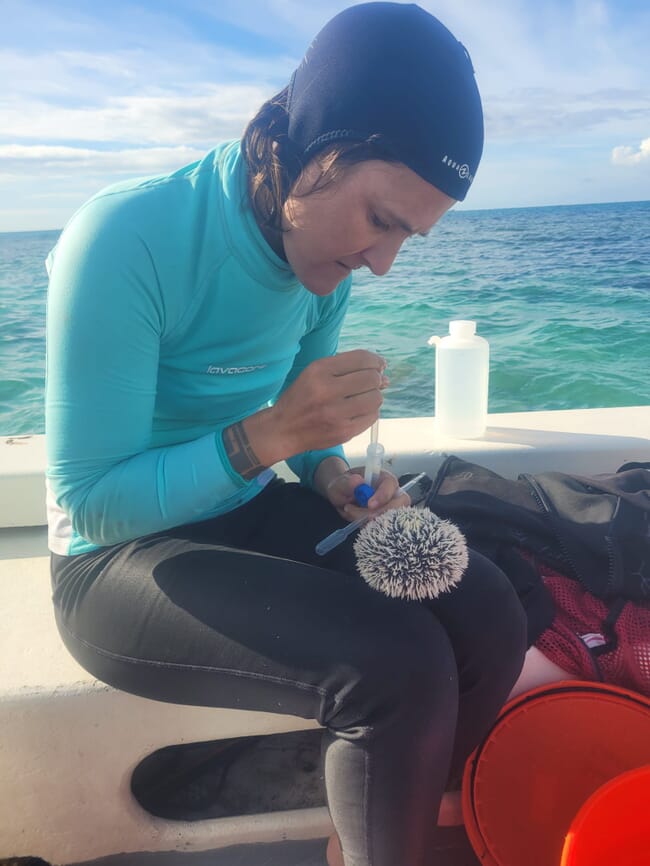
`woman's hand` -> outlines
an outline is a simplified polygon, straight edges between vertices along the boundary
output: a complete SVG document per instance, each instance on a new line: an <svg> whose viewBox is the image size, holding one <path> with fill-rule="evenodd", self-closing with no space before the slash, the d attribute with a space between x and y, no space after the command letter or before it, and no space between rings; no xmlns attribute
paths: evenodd
<svg viewBox="0 0 650 866"><path fill-rule="evenodd" d="M382 470L373 496L369 499L367 507L362 507L357 504L354 495L355 488L364 482L364 467L355 467L333 478L325 487L324 494L343 518L350 522L365 517L372 517L391 509L410 505L411 501L409 494L399 492L399 483L397 479L392 473Z"/></svg>
<svg viewBox="0 0 650 866"><path fill-rule="evenodd" d="M385 362L378 354L363 350L355 350L319 359L311 363L278 399L274 406L262 410L237 423L238 442L233 444L233 449L249 455L247 459L253 468L268 466L304 451L324 449L342 444L370 427L378 417L383 398L381 392L390 383L384 374Z"/></svg>
<svg viewBox="0 0 650 866"><path fill-rule="evenodd" d="M314 361L307 367L290 387L280 395L272 410L278 434L290 442L289 454L300 453L307 450L318 450L342 444L370 427L377 417L383 400L381 392L389 384L384 372L386 364L381 356L365 350L354 350Z"/></svg>

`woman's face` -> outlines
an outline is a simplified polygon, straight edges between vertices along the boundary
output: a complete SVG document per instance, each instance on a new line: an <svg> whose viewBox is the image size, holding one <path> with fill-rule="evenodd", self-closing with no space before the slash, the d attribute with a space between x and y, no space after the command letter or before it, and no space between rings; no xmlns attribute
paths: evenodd
<svg viewBox="0 0 650 866"><path fill-rule="evenodd" d="M284 250L288 263L298 278L308 290L319 296L329 295L352 270L366 266L374 275L387 274L404 240L414 234L426 234L455 202L403 164L374 160L365 161L346 168L336 180L320 191L309 192L321 174L318 164L314 159L307 167L291 192L283 208Z"/></svg>

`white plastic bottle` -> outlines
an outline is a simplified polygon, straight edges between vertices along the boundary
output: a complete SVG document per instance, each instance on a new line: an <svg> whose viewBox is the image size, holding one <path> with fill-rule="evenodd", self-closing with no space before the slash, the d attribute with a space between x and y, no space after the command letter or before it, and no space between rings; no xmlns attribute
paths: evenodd
<svg viewBox="0 0 650 866"><path fill-rule="evenodd" d="M444 337L431 337L428 344L436 346L435 383L435 412L436 432L441 436L464 439L478 438L484 435L487 422L489 367L489 344L485 339L476 335L476 321L455 320L449 322L449 335Z"/></svg>

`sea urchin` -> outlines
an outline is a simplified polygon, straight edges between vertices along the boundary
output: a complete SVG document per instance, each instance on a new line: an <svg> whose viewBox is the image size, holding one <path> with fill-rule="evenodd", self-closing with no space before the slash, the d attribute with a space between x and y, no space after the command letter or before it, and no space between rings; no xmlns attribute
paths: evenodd
<svg viewBox="0 0 650 866"><path fill-rule="evenodd" d="M468 556L465 538L455 525L440 518L427 509L403 507L388 511L369 521L360 532L354 544L358 567L362 576L371 587L391 597L415 600L431 599L451 590L460 580L467 566Z"/></svg>

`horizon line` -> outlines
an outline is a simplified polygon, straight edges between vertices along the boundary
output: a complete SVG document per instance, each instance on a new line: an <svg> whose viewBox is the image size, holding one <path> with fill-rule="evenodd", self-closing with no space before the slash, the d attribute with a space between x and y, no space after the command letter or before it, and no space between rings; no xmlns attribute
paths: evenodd
<svg viewBox="0 0 650 866"><path fill-rule="evenodd" d="M568 203L556 204L532 205L504 205L496 207L485 207L463 208L456 210L450 210L447 215L448 216L485 212L488 211L522 210L570 207L587 207L609 205L637 204L650 203L650 198L624 200ZM0 230L0 235L21 234L52 232L62 232L64 227L57 227L55 228L40 228L9 230Z"/></svg>

